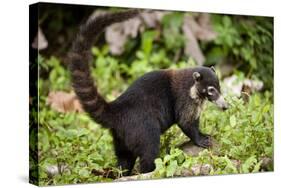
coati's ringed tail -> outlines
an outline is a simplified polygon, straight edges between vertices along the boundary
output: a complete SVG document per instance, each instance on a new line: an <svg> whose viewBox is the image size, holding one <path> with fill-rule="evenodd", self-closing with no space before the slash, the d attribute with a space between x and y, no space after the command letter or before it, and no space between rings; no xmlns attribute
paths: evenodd
<svg viewBox="0 0 281 188"><path fill-rule="evenodd" d="M85 111L89 113L91 117L95 119L98 123L103 123L106 115L106 111L108 107L108 104L102 96L98 92L95 84L92 78L90 73L89 62L91 59L91 52L90 48L95 42L100 33L108 26L114 23L121 22L126 20L132 18L138 14L139 10L130 10L128 11L114 13L98 16L95 18L90 18L85 24L81 26L76 38L73 42L72 47L68 55L69 61L69 66L71 73L72 84L76 94L78 97Z"/></svg>

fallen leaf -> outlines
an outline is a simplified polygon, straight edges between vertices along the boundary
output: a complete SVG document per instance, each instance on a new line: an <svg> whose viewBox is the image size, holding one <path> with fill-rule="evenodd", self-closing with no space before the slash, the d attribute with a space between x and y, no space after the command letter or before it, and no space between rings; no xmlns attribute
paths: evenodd
<svg viewBox="0 0 281 188"><path fill-rule="evenodd" d="M137 37L138 33L143 31L146 28L158 28L161 24L162 17L169 12L167 11L155 11L149 10L147 11L143 11L140 15L129 20L124 22L114 24L106 28L105 33L105 39L109 46L110 53L114 55L121 55L124 51L125 45L129 38L133 38ZM212 28L209 14L203 13L198 15L196 21L194 16L186 15L184 23L182 27L184 34L186 38L185 49L185 54L190 55L199 65L203 65L205 58L201 50L199 45L198 40L204 40L206 41L213 40L217 35ZM91 16L95 17L106 13L106 11L96 11Z"/></svg>
<svg viewBox="0 0 281 188"><path fill-rule="evenodd" d="M50 107L59 112L65 113L68 112L82 112L83 110L81 105L79 101L74 93L68 93L61 91L54 91L50 92L47 98L47 104L52 106Z"/></svg>
<svg viewBox="0 0 281 188"><path fill-rule="evenodd" d="M224 86L225 84L225 89L234 95L239 96L239 98L242 94L242 97L248 97L245 95L250 95L254 93L262 90L264 85L262 81L259 80L247 79L242 80L237 77L239 76L233 75L229 77L228 77L223 80Z"/></svg>
<svg viewBox="0 0 281 188"><path fill-rule="evenodd" d="M119 55L123 53L125 44L129 38L133 38L137 37L139 29L142 23L142 22L139 16L138 16L124 22L116 23L106 28L105 33L105 38L107 42L109 45L110 52L114 55Z"/></svg>
<svg viewBox="0 0 281 188"><path fill-rule="evenodd" d="M185 54L190 55L199 65L203 65L204 61L205 61L205 57L202 52L199 45L198 40L204 41L208 41L213 40L215 39L217 35L213 29L211 24L210 15L206 13L201 13L203 14L199 14L199 16L187 15L185 16L183 26L182 25L183 32L186 38L185 47Z"/></svg>
<svg viewBox="0 0 281 188"><path fill-rule="evenodd" d="M157 28L160 24L160 22L162 18L167 12L168 11L142 11L142 13L138 16L131 19L127 21L119 23L116 23L106 28L105 33L105 39L106 41L109 45L110 53L114 55L119 55L123 53L124 51L124 47L129 38L136 38L139 32L143 32L145 28Z"/></svg>
<svg viewBox="0 0 281 188"><path fill-rule="evenodd" d="M200 13L196 20L197 20L198 26L196 31L193 32L196 33L196 37L200 40L205 41L209 41L214 40L217 36L217 34L213 29L211 21L210 14L206 13Z"/></svg>
<svg viewBox="0 0 281 188"><path fill-rule="evenodd" d="M137 17L135 18L134 18L124 22L114 24L106 28L105 34L105 38L107 42L109 45L110 52L115 55L119 55L123 53L125 44L129 38L134 38L137 36L139 28L141 24L141 22L139 18Z"/></svg>
<svg viewBox="0 0 281 188"><path fill-rule="evenodd" d="M162 19L165 14L169 13L169 11L152 11L148 10L150 11L143 11L140 15L144 23L147 28L154 28L158 27Z"/></svg>
<svg viewBox="0 0 281 188"><path fill-rule="evenodd" d="M204 61L205 61L205 57L202 52L199 46L199 44L195 35L193 31L192 27L195 27L194 21L192 17L190 16L185 16L184 21L184 23L182 27L183 32L186 38L185 47L184 51L186 55L190 55L197 63L199 65L203 65Z"/></svg>

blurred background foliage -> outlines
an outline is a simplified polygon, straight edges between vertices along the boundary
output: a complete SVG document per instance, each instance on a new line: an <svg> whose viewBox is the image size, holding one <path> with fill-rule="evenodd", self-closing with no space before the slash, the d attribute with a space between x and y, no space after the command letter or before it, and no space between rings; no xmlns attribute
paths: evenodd
<svg viewBox="0 0 281 188"><path fill-rule="evenodd" d="M208 102L202 115L200 127L203 131L213 136L216 144L213 148L202 150L195 155L189 154L183 145L189 140L175 125L161 137L161 154L155 162L157 167L153 174L148 178L197 175L240 173L267 171L273 170L273 18L267 17L194 13L186 12L154 11L150 10L147 14L132 22L107 29L98 42L91 50L95 60L91 62L91 72L97 83L100 92L109 102L117 97L135 80L147 72L158 69L173 68L185 68L198 65L215 66L221 81L224 93L232 107L226 112L222 112ZM104 129L89 118L83 111L72 91L69 72L66 67L67 63L66 54L79 27L90 15L94 16L100 12L118 11L118 8L93 7L88 6L48 4L40 4L39 25L41 32L41 40L48 45L40 49L40 43L38 61L40 72L40 77L38 85L40 95L39 102L39 119L34 119L39 125L39 141L38 145L39 167L39 185L79 183L102 181L111 181L122 176L122 172L116 167L116 160L109 130ZM245 80L249 81L248 88L244 92ZM133 173L138 174L138 163ZM256 88L255 82L262 86ZM246 99L242 96L246 91ZM31 168L37 165L32 163ZM234 80L230 85L229 80ZM145 178L141 176L137 179Z"/></svg>

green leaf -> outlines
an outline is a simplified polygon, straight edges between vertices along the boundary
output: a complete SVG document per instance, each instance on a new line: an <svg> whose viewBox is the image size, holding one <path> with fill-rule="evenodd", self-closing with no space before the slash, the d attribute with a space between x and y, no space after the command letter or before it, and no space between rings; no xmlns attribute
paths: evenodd
<svg viewBox="0 0 281 188"><path fill-rule="evenodd" d="M257 163L256 163L253 170L251 171L254 172L259 172L261 167L262 161L261 161Z"/></svg>
<svg viewBox="0 0 281 188"><path fill-rule="evenodd" d="M229 16L224 16L223 18L223 22L224 26L229 27L231 27L232 23L232 22Z"/></svg>
<svg viewBox="0 0 281 188"><path fill-rule="evenodd" d="M90 175L89 171L83 168L79 170L79 174L81 177L85 177L84 178L89 176Z"/></svg>
<svg viewBox="0 0 281 188"><path fill-rule="evenodd" d="M172 177L176 171L177 167L178 167L177 162L178 161L174 160L172 161L171 161L166 170L166 176L168 177Z"/></svg>
<svg viewBox="0 0 281 188"><path fill-rule="evenodd" d="M157 36L158 32L153 30L151 31L147 31L142 34L142 40L141 47L146 56L150 55L150 54L152 50L154 38Z"/></svg>
<svg viewBox="0 0 281 188"><path fill-rule="evenodd" d="M234 127L236 124L236 119L235 115L231 115L233 116L230 116L230 123L231 127Z"/></svg>
<svg viewBox="0 0 281 188"><path fill-rule="evenodd" d="M242 165L242 173L249 173L250 172L250 168L257 162L256 157L257 156L250 156Z"/></svg>

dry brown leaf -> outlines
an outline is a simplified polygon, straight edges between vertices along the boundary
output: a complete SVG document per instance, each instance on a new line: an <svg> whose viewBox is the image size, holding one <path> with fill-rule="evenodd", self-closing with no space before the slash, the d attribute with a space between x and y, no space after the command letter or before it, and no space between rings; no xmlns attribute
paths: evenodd
<svg viewBox="0 0 281 188"><path fill-rule="evenodd" d="M129 38L129 37L134 38L137 36L139 29L141 26L142 22L140 18L136 17L131 19L124 22L118 23L112 24L114 25L108 26L105 30L105 39L109 46L110 53L114 55L119 55L123 53L125 44ZM97 10L99 11L94 11L92 15L91 16L92 19L98 16L107 14L107 11Z"/></svg>
<svg viewBox="0 0 281 188"><path fill-rule="evenodd" d="M141 24L141 20L137 17L135 18L134 18L124 22L114 24L108 27L107 28L105 32L105 38L108 44L109 44L110 52L115 55L119 55L123 53L125 44L129 38L135 38L137 35Z"/></svg>
<svg viewBox="0 0 281 188"><path fill-rule="evenodd" d="M198 27L196 31L194 31L196 34L196 36L199 40L206 41L214 40L217 37L217 33L213 30L213 28L211 24L210 14L206 13L200 13L197 19Z"/></svg>
<svg viewBox="0 0 281 188"><path fill-rule="evenodd" d="M183 31L184 34L187 40L185 44L185 54L190 55L199 65L203 65L204 61L205 61L205 57L201 50L199 45L198 40L207 41L213 40L215 39L217 35L212 28L209 14L203 13L197 17L196 21L195 16L187 15L184 18L184 22L182 27Z"/></svg>
<svg viewBox="0 0 281 188"><path fill-rule="evenodd" d="M61 91L51 91L48 96L47 100L47 104L49 105L55 110L59 112L65 113L68 112L82 112L83 110L81 105L79 101L74 93L68 93Z"/></svg>
<svg viewBox="0 0 281 188"><path fill-rule="evenodd" d="M140 32L144 31L145 28L155 28L159 27L162 17L166 14L170 12L166 11L160 11L146 10L148 11L143 11L140 15L129 20L124 22L114 24L106 28L105 33L105 39L109 45L109 49L111 54L118 55L122 54L124 50L125 45L129 38L135 38L138 34ZM184 23L182 27L184 34L187 39L185 46L185 54L190 55L199 65L203 65L205 58L202 52L198 43L198 40L213 40L217 36L212 28L209 14L204 13L194 16L186 15L184 19ZM92 17L97 17L95 16L106 14L106 11L95 11L92 15Z"/></svg>
<svg viewBox="0 0 281 188"><path fill-rule="evenodd" d="M129 38L136 38L139 32L140 30L140 32L144 31L145 28L154 28L158 27L162 18L167 12L165 11L143 11L140 15L129 20L124 22L114 24L106 28L105 33L105 38L107 42L109 45L110 52L115 55L119 55L123 53L124 49L124 47Z"/></svg>
<svg viewBox="0 0 281 188"><path fill-rule="evenodd" d="M148 10L150 11L143 11L140 15L140 16L142 19L144 23L147 28L155 28L159 26L157 25L159 25L161 21L163 16L168 13L170 12L166 11L154 11Z"/></svg>
<svg viewBox="0 0 281 188"><path fill-rule="evenodd" d="M190 16L185 16L184 21L184 23L182 27L184 35L185 35L187 41L185 43L185 47L184 51L186 55L190 55L197 63L199 65L203 65L204 61L205 61L205 57L202 52L199 46L199 44L195 35L193 31L196 26L192 17Z"/></svg>
<svg viewBox="0 0 281 188"><path fill-rule="evenodd" d="M236 75L232 75L232 76L225 78L223 81L224 84L226 89L234 95L239 96L241 96L241 92L244 94L249 95L256 92L261 91L263 88L264 84L262 81L258 80L254 80L248 79L240 80ZM243 88L244 86L244 90Z"/></svg>

